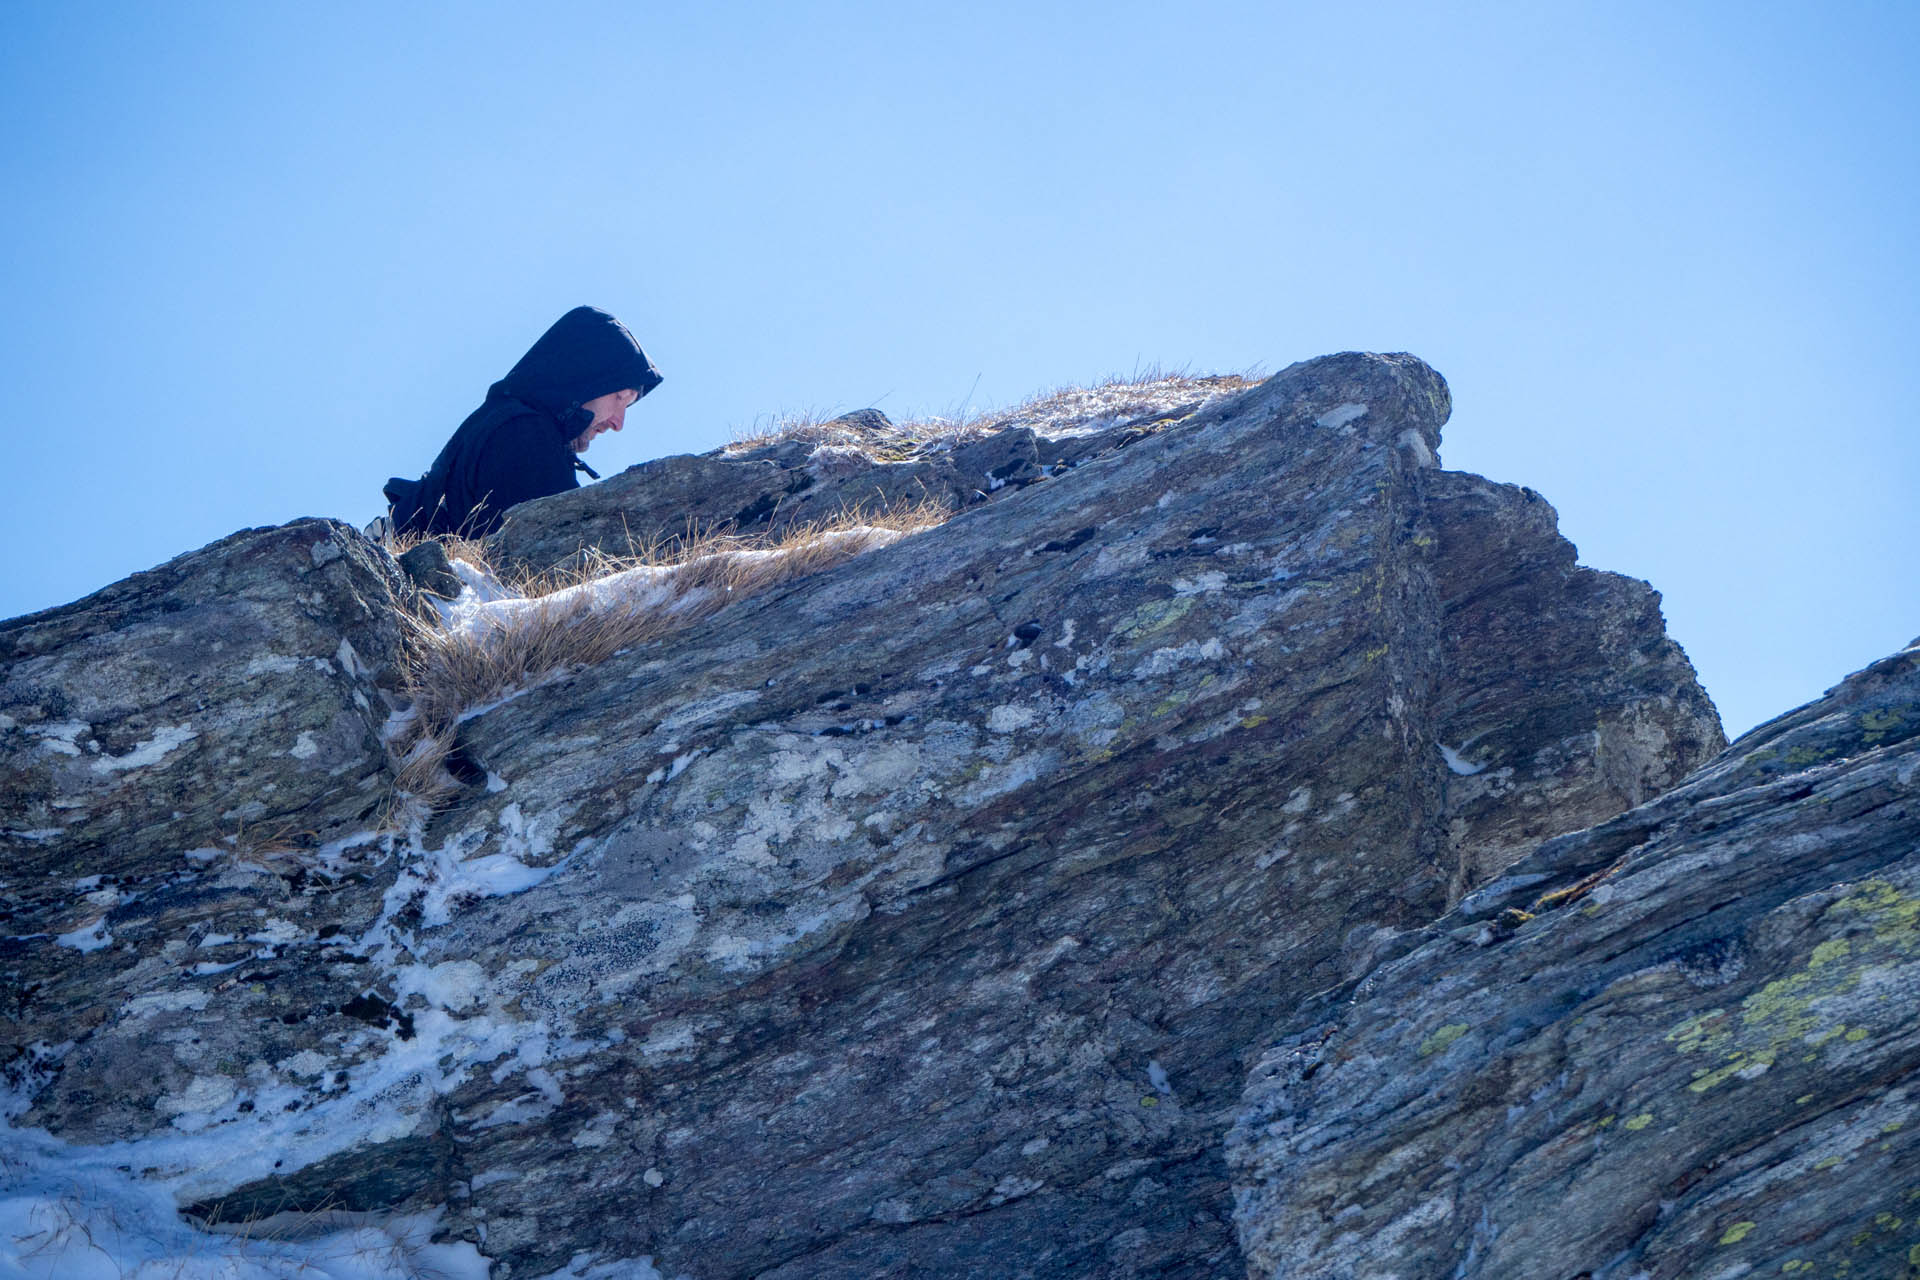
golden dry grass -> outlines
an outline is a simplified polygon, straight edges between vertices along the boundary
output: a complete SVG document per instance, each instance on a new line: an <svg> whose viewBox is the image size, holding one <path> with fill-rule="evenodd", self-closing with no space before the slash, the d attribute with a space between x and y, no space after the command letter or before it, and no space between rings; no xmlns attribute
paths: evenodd
<svg viewBox="0 0 1920 1280"><path fill-rule="evenodd" d="M950 512L937 502L923 502L876 512L849 511L831 520L788 528L767 536L695 535L618 557L600 553L573 571L525 577L510 584L506 598L446 623L437 615L407 618L408 689L412 714L388 743L397 767L396 789L405 799L393 817L398 821L423 804L430 807L459 784L443 768L462 718L557 673L599 663L712 615L734 602L823 570L944 520ZM483 546L468 544L469 564L487 572Z"/></svg>
<svg viewBox="0 0 1920 1280"><path fill-rule="evenodd" d="M1254 386L1264 376L1257 368L1231 374L1203 375L1152 365L1128 375L1114 375L1089 386L1071 386L1040 393L1011 408L962 412L954 416L918 417L892 423L890 429L878 432L853 427L816 413L788 415L736 434L724 451L732 454L790 441L859 447L882 461L903 461L917 454L942 451L1013 426L1028 426L1043 435L1062 435L1117 425L1158 423L1182 418L1210 400Z"/></svg>

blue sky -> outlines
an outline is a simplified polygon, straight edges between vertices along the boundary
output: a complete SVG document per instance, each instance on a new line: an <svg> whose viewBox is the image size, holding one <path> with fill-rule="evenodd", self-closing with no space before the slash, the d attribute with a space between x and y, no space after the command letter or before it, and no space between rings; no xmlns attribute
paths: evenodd
<svg viewBox="0 0 1920 1280"><path fill-rule="evenodd" d="M1732 732L1789 708L1920 633L1914 566L1920 528L1920 76L1920 5L1886 4L837 4L71 4L23 0L0 9L0 367L9 389L0 617L59 604L240 528L315 514L367 521L388 474L418 474L491 381L565 308L590 301L628 321L668 380L589 454L599 470L713 446L780 413L878 406L896 417L990 406L1150 364L1236 371L1346 349L1411 350L1441 370L1456 394L1443 461L1544 493L1587 564L1649 579Z"/></svg>

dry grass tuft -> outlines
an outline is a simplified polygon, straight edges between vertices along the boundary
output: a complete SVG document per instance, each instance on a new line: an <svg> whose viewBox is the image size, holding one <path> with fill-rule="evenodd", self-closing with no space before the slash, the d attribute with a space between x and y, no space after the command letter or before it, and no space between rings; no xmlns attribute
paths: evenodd
<svg viewBox="0 0 1920 1280"><path fill-rule="evenodd" d="M450 611L446 617L408 618L410 713L388 742L398 767L397 790L413 803L400 805L392 817L398 824L460 785L444 768L460 721L565 671L594 665L714 614L731 603L815 573L943 521L951 513L938 502L923 502L876 512L850 511L830 520L790 527L773 536L747 537L719 534L693 535L617 557L599 553L577 570L525 577L502 589L499 599Z"/></svg>
<svg viewBox="0 0 1920 1280"><path fill-rule="evenodd" d="M1067 387L1039 394L1010 409L969 412L953 417L923 417L893 423L889 430L875 431L816 414L791 415L738 434L724 449L729 455L796 440L820 446L857 448L876 461L902 461L946 451L1010 427L1027 426L1044 436L1059 438L1122 426L1152 427L1187 417L1215 399L1247 389L1262 379L1257 368L1235 374L1193 375L1184 369L1168 370L1155 364L1124 376L1113 376L1089 387Z"/></svg>

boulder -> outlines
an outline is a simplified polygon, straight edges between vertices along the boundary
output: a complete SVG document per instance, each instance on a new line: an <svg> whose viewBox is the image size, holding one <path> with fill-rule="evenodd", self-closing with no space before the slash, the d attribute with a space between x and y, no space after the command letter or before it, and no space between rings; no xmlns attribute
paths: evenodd
<svg viewBox="0 0 1920 1280"><path fill-rule="evenodd" d="M387 1215L445 1209L442 1228L481 1245L503 1280L646 1256L667 1276L1216 1276L1241 1267L1222 1143L1256 1050L1313 993L1351 979L1477 883L1547 839L1638 803L1721 748L1720 726L1644 583L1580 568L1536 495L1437 468L1447 386L1413 357L1348 354L1298 364L1243 392L1067 433L1036 417L896 459L871 419L837 428L874 442L829 456L804 439L659 464L516 510L495 550L530 568L714 515L735 521L768 494L763 529L810 501L971 485L986 494L943 524L468 710L449 757L465 786L428 822L294 861L307 880L253 884L265 920L235 974L205 971L184 952L86 1009L25 998L37 1028L15 1071L41 1081L19 1122L137 1158L201 1218L235 1223L340 1206ZM162 1089L114 1099L154 1054L97 1028L138 1017L165 1033ZM19 944L33 963L71 951L41 938ZM167 843L152 874L182 865Z"/></svg>
<svg viewBox="0 0 1920 1280"><path fill-rule="evenodd" d="M1920 1022L1920 641L1797 711L1750 732L1680 787L1596 827L1549 841L1433 925L1394 943L1395 959L1295 1012L1255 1071L1228 1144L1249 1275L1304 1278L1907 1276L1920 1256Z"/></svg>
<svg viewBox="0 0 1920 1280"><path fill-rule="evenodd" d="M67 606L0 623L0 893L8 919L0 955L12 993L0 1059L14 1076L42 1065L49 1045L74 1044L56 1085L40 1094L40 1119L83 1142L140 1135L170 1119L163 1099L183 1096L231 1029L257 1042L257 1026L218 1026L256 1002L231 995L202 1042L190 1028L210 989L252 982L291 929L296 916L309 932L370 911L363 862L393 796L381 731L402 678L400 611L411 607L408 587L384 552L342 523L312 519L241 532ZM173 1054L154 1054L178 1034Z"/></svg>

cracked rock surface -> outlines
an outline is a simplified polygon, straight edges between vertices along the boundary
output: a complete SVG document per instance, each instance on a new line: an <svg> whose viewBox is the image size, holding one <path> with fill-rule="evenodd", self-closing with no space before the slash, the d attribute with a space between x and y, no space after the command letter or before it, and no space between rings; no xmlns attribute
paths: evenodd
<svg viewBox="0 0 1920 1280"><path fill-rule="evenodd" d="M1023 425L973 443L962 464L780 451L668 461L516 510L504 554L540 568L675 510L742 510L812 470L807 492L907 484L886 468L949 465L966 478L1034 458L948 522L476 711L456 742L465 790L428 824L295 860L288 875L192 864L234 798L202 802L207 821L115 850L115 874L258 904L247 969L203 973L186 913L133 929L150 899L94 905L112 943L87 952L35 935L3 944L20 988L10 1069L41 1083L20 1120L77 1142L171 1143L186 1129L243 1152L180 1173L183 1200L214 1219L347 1204L366 1213L448 1208L443 1228L479 1244L503 1279L546 1275L576 1256L652 1258L664 1276L1217 1276L1241 1269L1222 1139L1271 1029L1545 840L1640 805L1721 749L1720 724L1643 582L1579 567L1538 495L1437 467L1449 396L1440 376L1410 356L1342 355L1306 362L1176 418L1077 437L1068 461ZM9 906L70 931L84 875L50 859L7 870ZM344 796L378 772L378 716L362 721L363 772L301 801L326 833L358 820ZM332 526L335 537L396 600L407 588L379 550ZM9 710L5 759L52 766L25 716ZM236 550L217 543L199 569L215 582ZM7 817L7 827L65 829L58 817ZM79 627L32 662L89 644ZM64 696L85 697L89 673L71 665ZM290 560L278 569L293 597L308 572ZM129 725L181 723L128 704Z"/></svg>
<svg viewBox="0 0 1920 1280"><path fill-rule="evenodd" d="M1228 1146L1249 1273L1259 1277L1564 1277L1911 1276L1920 1255L1920 799L1920 642L1856 674L1820 700L1750 732L1679 788L1596 827L1549 841L1429 928L1394 943L1395 960L1298 1011L1255 1071Z"/></svg>

